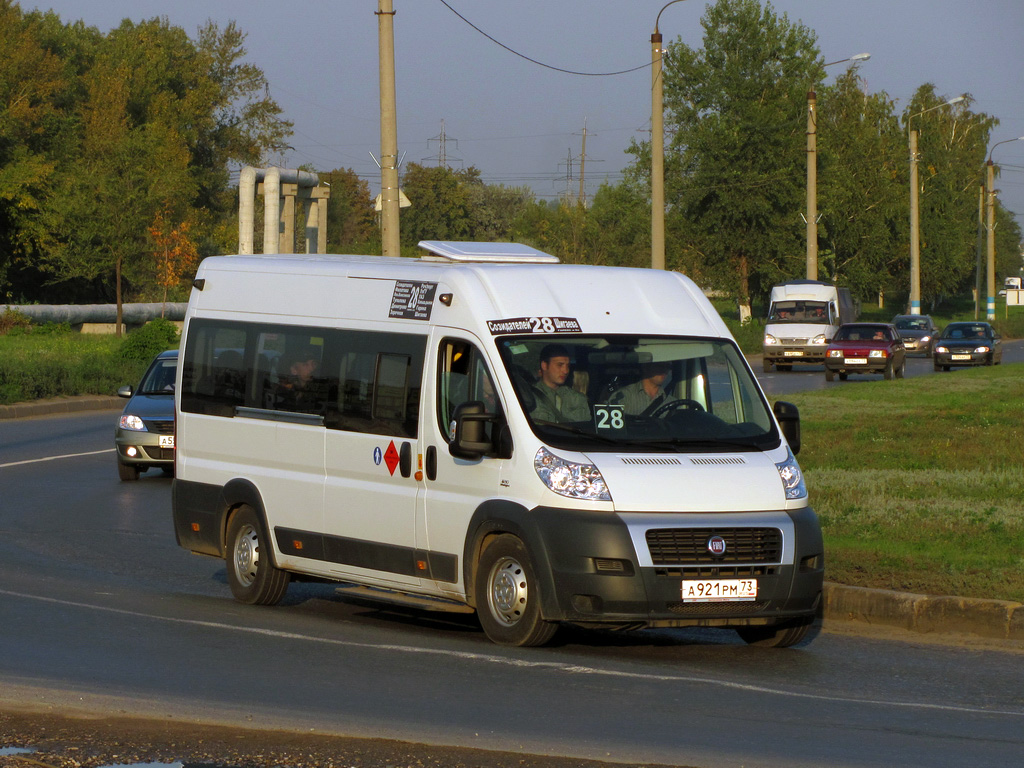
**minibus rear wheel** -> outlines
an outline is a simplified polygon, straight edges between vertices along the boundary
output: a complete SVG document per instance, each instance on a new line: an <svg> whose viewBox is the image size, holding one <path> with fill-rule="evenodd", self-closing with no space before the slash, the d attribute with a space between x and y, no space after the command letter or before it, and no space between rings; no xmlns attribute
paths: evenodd
<svg viewBox="0 0 1024 768"><path fill-rule="evenodd" d="M517 646L538 646L547 643L557 631L557 624L541 619L539 585L526 547L519 538L506 534L492 539L485 544L478 563L475 588L478 618L488 638L497 644Z"/></svg>
<svg viewBox="0 0 1024 768"><path fill-rule="evenodd" d="M274 605L280 602L286 593L290 578L288 573L277 568L271 562L269 541L264 531L262 521L253 508L242 504L233 515L228 526L227 549L225 554L228 583L234 596L238 601L252 605Z"/></svg>

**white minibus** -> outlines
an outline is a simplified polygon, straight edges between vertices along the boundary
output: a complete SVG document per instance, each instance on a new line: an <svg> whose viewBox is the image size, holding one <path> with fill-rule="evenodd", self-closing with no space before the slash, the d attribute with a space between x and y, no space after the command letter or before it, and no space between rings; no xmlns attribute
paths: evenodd
<svg viewBox="0 0 1024 768"><path fill-rule="evenodd" d="M682 274L657 270L561 264L557 258L520 244L424 241L422 259L311 255L210 257L198 268L186 315L176 389L177 451L172 507L177 541L186 550L225 559L228 583L238 601L273 605L282 599L292 578L334 581L348 594L438 610L475 612L486 635L496 643L526 646L546 643L560 624L619 629L698 626L735 629L747 643L786 647L804 640L823 599L823 539L795 455L800 450L797 408L779 401L771 408L734 339L701 290Z"/></svg>

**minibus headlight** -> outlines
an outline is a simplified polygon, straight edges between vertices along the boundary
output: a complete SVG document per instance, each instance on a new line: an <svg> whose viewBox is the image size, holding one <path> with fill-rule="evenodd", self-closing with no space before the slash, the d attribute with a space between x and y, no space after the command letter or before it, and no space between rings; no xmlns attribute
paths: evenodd
<svg viewBox="0 0 1024 768"><path fill-rule="evenodd" d="M535 468L540 478L549 489L558 494L577 499L605 501L611 501L611 497L602 475L596 466L566 461L553 454L542 446L535 455Z"/></svg>
<svg viewBox="0 0 1024 768"><path fill-rule="evenodd" d="M777 338L770 334L765 334L764 339L764 345L773 345L778 343Z"/></svg>
<svg viewBox="0 0 1024 768"><path fill-rule="evenodd" d="M145 425L141 418L135 415L121 415L119 424L121 429L136 431L146 431Z"/></svg>
<svg viewBox="0 0 1024 768"><path fill-rule="evenodd" d="M785 461L776 464L776 466L783 484L787 499L798 499L807 497L807 491L801 470L796 460L791 451L790 451Z"/></svg>
<svg viewBox="0 0 1024 768"><path fill-rule="evenodd" d="M823 345L828 343L828 340L824 334L818 334L809 340L809 343L813 345Z"/></svg>

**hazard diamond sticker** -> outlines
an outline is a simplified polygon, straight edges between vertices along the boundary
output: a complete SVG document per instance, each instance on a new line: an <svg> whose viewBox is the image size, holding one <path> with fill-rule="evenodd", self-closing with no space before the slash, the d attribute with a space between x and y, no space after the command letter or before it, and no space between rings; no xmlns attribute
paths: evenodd
<svg viewBox="0 0 1024 768"><path fill-rule="evenodd" d="M392 476L400 461L399 453L393 441L391 441L384 454L384 461L388 468Z"/></svg>

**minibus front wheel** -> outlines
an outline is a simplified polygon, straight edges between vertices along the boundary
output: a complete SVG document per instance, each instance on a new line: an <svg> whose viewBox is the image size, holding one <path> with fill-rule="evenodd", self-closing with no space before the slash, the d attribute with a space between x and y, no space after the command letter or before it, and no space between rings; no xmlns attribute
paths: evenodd
<svg viewBox="0 0 1024 768"><path fill-rule="evenodd" d="M265 533L261 519L254 509L247 505L241 505L232 516L228 526L227 548L225 554L228 583L234 596L238 601L252 605L274 605L280 602L287 590L290 578L288 573L275 567L271 561L269 541Z"/></svg>
<svg viewBox="0 0 1024 768"><path fill-rule="evenodd" d="M543 620L540 613L541 599L538 582L531 560L523 542L515 536L504 534L491 539L486 543L480 556L476 573L475 593L478 597L477 611L479 620L486 635L496 644L518 646L538 646L547 643L557 631L557 624Z"/></svg>

